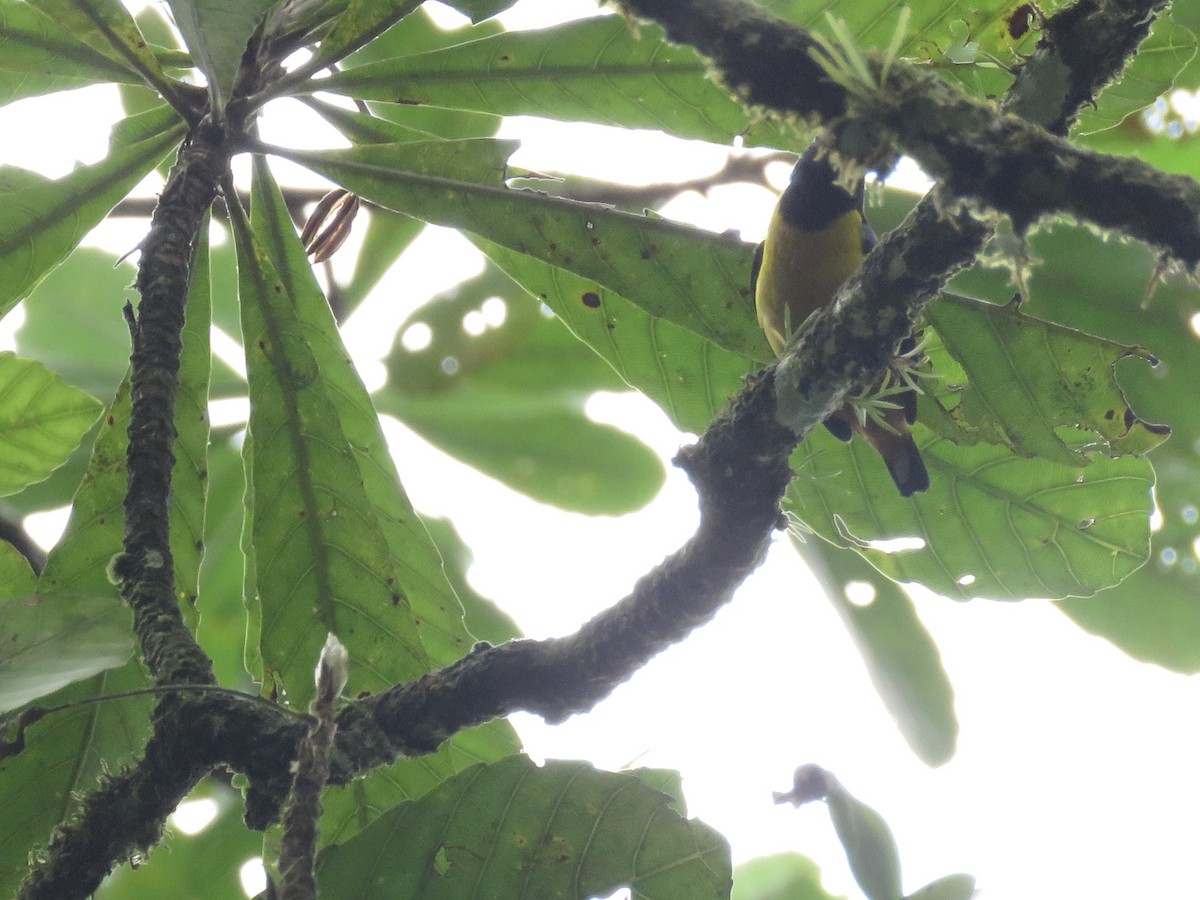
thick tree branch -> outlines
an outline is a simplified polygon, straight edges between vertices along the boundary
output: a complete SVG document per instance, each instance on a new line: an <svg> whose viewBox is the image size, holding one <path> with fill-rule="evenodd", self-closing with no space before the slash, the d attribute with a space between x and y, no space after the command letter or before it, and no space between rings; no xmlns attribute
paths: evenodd
<svg viewBox="0 0 1200 900"><path fill-rule="evenodd" d="M814 43L808 33L741 0L622 0L633 13L660 23L672 40L689 44L710 57L727 84L748 102L823 123L834 129L837 149L847 157L875 165L887 163L899 147L912 156L955 197L969 198L1009 215L1020 232L1044 215L1065 214L1135 237L1182 261L1192 270L1200 263L1200 186L1190 178L1167 175L1135 159L1111 157L1078 148L1038 127L968 96L933 73L895 61L884 78L879 61L872 66L881 86L857 84L853 92L831 81L814 58ZM1078 8L1051 20L1047 38L1065 46L1053 57L1063 76L1053 82L1065 86L1061 98L1051 98L1057 113L1043 125L1061 127L1072 119L1079 104L1120 69L1145 36L1154 15L1166 6L1165 0L1151 2L1082 0ZM1125 33L1111 30L1119 22Z"/></svg>
<svg viewBox="0 0 1200 900"><path fill-rule="evenodd" d="M170 545L169 502L176 433L174 417L180 362L181 342L194 246L203 218L215 198L218 180L228 167L229 154L222 129L207 118L188 135L158 203L143 250L136 285L142 297L136 321L128 311L133 342L131 363L132 403L129 436L124 551L114 567L124 598L134 612L134 627L145 662L156 684L214 683L212 664L184 623L175 594L173 559Z"/></svg>

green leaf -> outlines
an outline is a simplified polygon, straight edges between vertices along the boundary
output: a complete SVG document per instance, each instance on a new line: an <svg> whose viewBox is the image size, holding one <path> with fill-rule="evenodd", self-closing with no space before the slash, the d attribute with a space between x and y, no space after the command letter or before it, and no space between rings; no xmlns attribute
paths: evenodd
<svg viewBox="0 0 1200 900"><path fill-rule="evenodd" d="M346 109L323 102L314 97L299 98L337 129L354 144L389 143L429 140L437 136L428 132L396 123L388 119L355 110Z"/></svg>
<svg viewBox="0 0 1200 900"><path fill-rule="evenodd" d="M233 83L250 38L263 17L273 4L272 0L168 0L168 4L185 42L198 66L205 74L213 107L222 111L229 97Z"/></svg>
<svg viewBox="0 0 1200 900"><path fill-rule="evenodd" d="M101 407L97 401L80 390L69 385L58 375L36 361L19 358L11 351L0 352L0 496L13 493L28 485L44 479L67 459L99 415Z"/></svg>
<svg viewBox="0 0 1200 900"><path fill-rule="evenodd" d="M564 120L580 120L621 127L660 129L678 136L728 144L738 135L746 144L801 148L805 142L792 128L782 129L751 115L707 74L709 64L691 48L668 43L658 25L639 23L635 30L620 16L603 16L579 20L540 30L503 33L441 49L355 66L310 84L309 88L394 104L441 107L507 115L532 115Z"/></svg>
<svg viewBox="0 0 1200 900"><path fill-rule="evenodd" d="M1028 273L1030 292L1022 310L1092 334L1116 337L1151 349L1162 363L1155 367L1127 364L1120 371L1122 387L1132 405L1148 419L1169 422L1174 436L1151 453L1163 526L1155 535L1156 556L1130 578L1092 597L1066 600L1055 605L1088 631L1104 637L1135 658L1185 672L1200 671L1200 608L1192 600L1200 583L1200 564L1191 546L1200 535L1200 482L1195 477L1195 447L1200 440L1200 405L1177 402L1200 381L1200 358L1189 322L1200 302L1200 292L1183 278L1168 278L1156 285L1153 298L1144 303L1156 269L1156 255L1138 243L1106 239L1083 227L1060 223L1034 232L1025 255L1041 261ZM1012 296L1012 284L1005 270L978 266L956 278L950 287L1003 304ZM1180 172L1190 172L1196 161L1186 142L1155 142L1153 151L1138 143L1138 156L1153 156L1155 164ZM869 212L878 231L892 228L915 203L913 196L887 191L884 205ZM1128 134L1128 124L1093 136L1088 142L1128 153L1134 144L1123 144L1117 139Z"/></svg>
<svg viewBox="0 0 1200 900"><path fill-rule="evenodd" d="M239 265L239 284L251 403L250 430L254 437L252 476L255 502L253 528L258 593L263 602L262 656L270 677L296 708L304 708L313 695L312 671L327 633L337 633L354 657L349 693L377 689L417 677L430 669L406 593L417 587L390 554L378 510L365 489L363 469L381 464L373 454L359 462L373 436L355 428L363 416L347 409L360 398L344 396L347 378L336 379L335 368L344 369L357 381L330 314L305 262L302 272L286 254L283 237L300 246L281 200L275 205L266 192L278 190L258 166L254 202L256 225L266 247L235 212L233 220Z"/></svg>
<svg viewBox="0 0 1200 900"><path fill-rule="evenodd" d="M844 896L836 897L825 890L822 884L819 866L809 858L796 853L780 853L749 860L736 867L733 874L733 889L730 900L845 900Z"/></svg>
<svg viewBox="0 0 1200 900"><path fill-rule="evenodd" d="M1014 457L1007 449L988 445L957 446L917 426L913 433L931 474L931 490L906 500L897 494L878 455L861 440L846 445L819 429L809 435L791 459L796 475L785 498L785 508L827 541L841 547L853 547L886 576L900 582L918 582L943 595L961 599L980 597L1014 600L1035 597L1088 596L1120 582L1143 565L1149 555L1149 520L1153 472L1148 461L1136 458L1100 459L1083 469ZM879 543L905 538L908 546Z"/></svg>
<svg viewBox="0 0 1200 900"><path fill-rule="evenodd" d="M205 512L204 550L200 571L199 604L200 619L196 631L197 640L212 660L218 683L253 690L245 663L245 650L248 638L247 609L243 600L243 580L245 576L245 563L240 545L245 513L245 487L240 444L228 435L214 434L208 453L208 488Z"/></svg>
<svg viewBox="0 0 1200 900"><path fill-rule="evenodd" d="M322 643L328 614L352 657L350 693L385 688L456 660L469 650L474 640L463 625L462 608L444 574L440 556L403 491L371 402L348 357L264 159L255 165L254 226L266 247L240 229L241 278L251 280L255 293L243 293L252 404L248 465L251 471L247 531L255 536L253 546L242 544L261 609L251 608L251 628L262 635L250 659L260 647L267 676L284 686L292 703L306 702L314 663L296 647L317 627ZM507 722L494 722L458 735L433 754L395 764L325 796L322 842L347 839L390 805L422 794L465 766L510 755L520 746Z"/></svg>
<svg viewBox="0 0 1200 900"><path fill-rule="evenodd" d="M879 813L855 797L830 775L831 785L826 799L833 825L845 852L853 875L869 900L902 900L900 865L898 851L889 828Z"/></svg>
<svg viewBox="0 0 1200 900"><path fill-rule="evenodd" d="M907 896L906 900L971 900L975 895L976 880L972 875L957 873L940 878L928 884Z"/></svg>
<svg viewBox="0 0 1200 900"><path fill-rule="evenodd" d="M1111 455L1144 454L1166 440L1170 430L1143 421L1134 414L1116 380L1116 363L1130 356L1154 359L1142 348L1123 345L1027 315L1015 304L998 306L948 293L927 309L927 316L947 350L966 374L969 384L952 392L957 405L948 412L958 429L951 437L980 432L1002 440L1020 456L1037 456L1069 466L1088 465L1096 449L1091 445L1070 447L1057 432L1065 425L1094 431L1104 439Z"/></svg>
<svg viewBox="0 0 1200 900"><path fill-rule="evenodd" d="M91 247L76 249L31 292L24 305L25 319L16 333L18 352L36 358L58 372L69 382L96 396L110 397L127 371L129 358L129 332L121 312L125 298L136 302L136 268L127 262L117 260L113 254ZM245 393L244 381L222 366L217 372L215 390L219 396ZM201 261L198 266L207 274L208 267ZM84 294L90 298L85 304L79 301Z"/></svg>
<svg viewBox="0 0 1200 900"><path fill-rule="evenodd" d="M1033 29L1021 39L1015 40L1008 34L1007 21L1018 5L1014 0L976 0L968 6L943 0L909 5L911 12L905 38L899 43L898 55L934 71L979 99L990 99L1004 94L1012 81L1012 75L1002 66L1014 66L1033 50L1040 33ZM832 37L827 15L844 20L858 47L881 51L890 46L899 21L900 8L891 0L832 0L818 4L805 0L763 0L761 5L794 23Z"/></svg>
<svg viewBox="0 0 1200 900"><path fill-rule="evenodd" d="M78 809L77 792L90 790L98 776L134 753L149 735L149 697L77 708L45 718L29 730L27 751L0 767L0 805L7 811L0 829L0 895L12 895L27 866L29 846ZM126 433L129 411L128 381L124 383L105 415L86 474L77 491L65 535L51 551L37 588L48 610L60 605L66 618L76 596L104 596L119 604L118 592L106 577L106 567L122 546ZM121 667L64 688L42 703L54 705L104 692L145 687L147 683L141 661L133 660Z"/></svg>
<svg viewBox="0 0 1200 900"><path fill-rule="evenodd" d="M462 228L514 250L603 284L657 316L679 324L723 347L765 361L772 357L753 314L749 294L750 248L739 240L717 236L662 220L637 216L600 206L579 203L505 188L500 180L511 145L505 142L471 141L377 145L316 153L276 151L370 200L433 223Z"/></svg>
<svg viewBox="0 0 1200 900"><path fill-rule="evenodd" d="M20 352L36 358L58 372L69 382L97 396L111 396L129 368L129 331L121 312L125 299L137 300L132 286L137 275L135 267L124 261L117 263L112 255L95 248L83 247L77 249L31 292L25 304L25 319L15 335ZM90 299L83 304L79 298L86 293Z"/></svg>
<svg viewBox="0 0 1200 900"><path fill-rule="evenodd" d="M28 596L35 592L37 578L32 569L28 560L11 544L5 541L0 543L0 597L4 598Z"/></svg>
<svg viewBox="0 0 1200 900"><path fill-rule="evenodd" d="M32 4L51 19L66 33L85 43L109 59L138 75L167 99L173 99L178 85L164 74L154 53L141 33L129 12L119 0L31 0Z"/></svg>
<svg viewBox="0 0 1200 900"><path fill-rule="evenodd" d="M496 267L492 267L418 310L401 326L400 335L419 324L431 329L431 344L418 351L409 351L399 339L388 358L389 387L378 396L381 409L398 417L443 450L542 502L590 514L617 514L639 508L654 498L665 476L659 457L637 439L617 429L590 421L583 409L587 400L596 390L619 390L623 386L611 369L561 327L540 313L539 304L524 294ZM472 315L483 321L482 309L487 303L503 305L503 322L474 336L463 327Z"/></svg>
<svg viewBox="0 0 1200 900"><path fill-rule="evenodd" d="M434 899L475 895L483 884L489 896L585 898L608 895L621 886L630 886L635 896L705 898L728 897L731 879L728 847L720 836L695 820L686 820L672 811L670 798L647 787L635 776L600 772L583 763L552 761L539 768L520 755L493 765L470 768L416 802L394 807L352 841L322 855L318 875L321 892L339 896L372 896L377 894Z"/></svg>
<svg viewBox="0 0 1200 900"><path fill-rule="evenodd" d="M1086 108L1071 128L1073 136L1083 136L1117 126L1130 115L1147 107L1173 87L1177 76L1196 55L1198 43L1194 33L1174 20L1169 7L1153 23L1149 37L1143 42L1121 78L1106 86L1095 102Z"/></svg>
<svg viewBox="0 0 1200 900"><path fill-rule="evenodd" d="M871 680L909 746L927 765L942 765L953 756L958 732L952 687L942 665L936 644L918 617L913 602L896 583L882 577L855 553L833 549L822 541L803 541L793 530L792 543L823 586L826 595L837 610L863 658ZM872 600L865 604L852 603L847 596L848 586L855 582L867 584L875 592Z"/></svg>
<svg viewBox="0 0 1200 900"><path fill-rule="evenodd" d="M834 829L842 845L853 876L869 900L902 900L900 863L895 842L889 828L879 813L849 793L831 772L813 764L805 764L795 771L792 791L775 794L775 803L789 803L797 807L819 800L826 802Z"/></svg>
<svg viewBox="0 0 1200 900"><path fill-rule="evenodd" d="M48 272L60 263L81 240L179 141L185 129L168 107L164 107L123 120L114 127L110 154L96 165L81 167L58 181L30 180L10 191L0 182L0 313L5 315L20 299L27 295Z"/></svg>
<svg viewBox="0 0 1200 900"><path fill-rule="evenodd" d="M133 653L132 620L130 611L121 601L110 596L60 595L47 602L37 594L26 596L10 596L0 602L0 713L11 711L72 683L126 663ZM13 552L11 546L5 545L5 551Z"/></svg>

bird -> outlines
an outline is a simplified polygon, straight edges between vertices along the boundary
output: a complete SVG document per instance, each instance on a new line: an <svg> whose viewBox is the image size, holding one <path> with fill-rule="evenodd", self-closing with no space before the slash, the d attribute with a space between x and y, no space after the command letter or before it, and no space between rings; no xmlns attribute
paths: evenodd
<svg viewBox="0 0 1200 900"><path fill-rule="evenodd" d="M848 189L839 183L838 172L816 142L801 155L774 210L764 241L756 248L751 276L751 289L760 326L776 356L781 355L793 334L813 311L831 302L844 282L858 269L877 239L863 213L864 185L861 177ZM900 494L906 498L929 489L929 474L909 429L916 417L916 390L891 371L869 392L880 398L868 415L863 402L848 401L823 422L838 440L849 442L856 433L878 452ZM916 340L910 336L898 347L898 356L904 365L916 351Z"/></svg>

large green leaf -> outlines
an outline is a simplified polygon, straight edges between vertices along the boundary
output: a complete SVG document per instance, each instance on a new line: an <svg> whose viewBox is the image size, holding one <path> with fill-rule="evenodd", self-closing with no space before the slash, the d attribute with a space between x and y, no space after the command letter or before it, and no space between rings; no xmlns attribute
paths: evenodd
<svg viewBox="0 0 1200 900"><path fill-rule="evenodd" d="M363 99L406 105L425 105L508 115L534 115L566 120L581 120L629 128L658 128L678 136L728 144L738 135L748 145L801 147L805 141L797 132L749 115L743 106L706 75L707 63L691 48L667 43L659 27L643 23L634 28L620 16L604 16L575 21L541 30L503 33L429 52L408 55L346 69L310 86Z"/></svg>
<svg viewBox="0 0 1200 900"><path fill-rule="evenodd" d="M359 460L365 434L352 434L342 420L341 404L351 402L332 378L330 356L344 369L350 364L324 300L307 270L277 269L268 246L277 244L279 228L263 209L265 185L258 184L255 208L265 247L242 218L233 218L239 265L239 284L251 403L250 430L254 437L252 478L254 489L253 531L258 593L263 607L261 646L267 679L298 708L304 708L313 695L312 671L327 633L337 633L354 658L349 692L381 689L429 670L407 595L415 586L391 556L381 529L380 516L365 487ZM317 357L316 343L327 345L331 351ZM316 315L312 295L321 304L323 315ZM288 266L277 245L273 256Z"/></svg>
<svg viewBox="0 0 1200 900"><path fill-rule="evenodd" d="M910 747L927 765L942 765L954 755L958 731L952 687L942 665L936 644L918 617L912 601L897 584L881 576L856 554L834 549L823 541L805 540L793 530L791 542L813 572L850 633L863 658L874 685ZM868 585L875 595L868 604L851 603L846 590L854 581Z"/></svg>
<svg viewBox="0 0 1200 900"><path fill-rule="evenodd" d="M438 552L404 494L368 395L350 363L277 188L261 158L256 161L254 224L265 245L243 275L278 273L279 294L269 289L266 303L248 294L247 323L261 315L261 341L248 339L251 382L253 451L250 457L254 506L247 519L256 542L247 550L248 571L255 579L262 612L261 645L264 665L271 676L285 675L289 697L296 703L311 691L311 662L306 658L285 670L286 653L314 622L314 592L337 598L335 626L351 654L351 691L381 689L455 660L467 652L474 640L463 624L462 608L446 578ZM390 805L422 794L468 764L498 759L519 749L508 723L495 722L458 735L433 754L401 762L327 794L322 825L324 842L345 840ZM266 350L283 347L288 368L262 369L274 365ZM261 397L274 395L295 404L290 408L279 400L263 409ZM299 529L287 503L305 511ZM331 562L324 570L308 563L324 554ZM296 565L286 562L298 548L304 555ZM308 515L311 495L319 507ZM290 686L300 679L299 693Z"/></svg>
<svg viewBox="0 0 1200 900"><path fill-rule="evenodd" d="M585 898L608 895L621 886L630 886L635 897L728 898L732 878L727 846L720 836L696 820L683 819L673 808L674 802L632 775L601 772L584 763L553 761L539 768L522 755L465 771L420 800L392 809L352 841L322 854L318 877L322 892L340 896L383 896L437 898L490 897L540 897Z"/></svg>
<svg viewBox="0 0 1200 900"><path fill-rule="evenodd" d="M704 233L660 219L632 215L605 207L563 200L531 192L506 189L500 181L510 146L505 142L461 141L378 145L315 153L284 151L283 155L315 170L361 196L385 206L439 224L463 228L509 248L599 282L661 318L667 318L724 347L766 361L771 353L749 307L749 248L739 240ZM591 297L581 297L579 303L591 303ZM593 307L599 317L603 307Z"/></svg>
<svg viewBox="0 0 1200 900"><path fill-rule="evenodd" d="M74 595L46 604L40 596L31 593L25 596L13 595L0 600L0 713L11 711L74 682L121 665L129 659L133 650L132 625L130 611L119 599L108 596ZM0 549L7 557L16 552L10 545L3 545ZM4 591L10 591L13 585L5 584ZM30 572L30 590L34 580Z"/></svg>
<svg viewBox="0 0 1200 900"><path fill-rule="evenodd" d="M183 134L183 126L166 106L124 120L114 127L109 155L96 165L81 167L58 181L27 180L15 189L8 189L0 178L0 315L5 314L74 249L80 240L162 159Z"/></svg>
<svg viewBox="0 0 1200 900"><path fill-rule="evenodd" d="M205 73L213 106L222 110L229 97L233 82L250 38L262 18L273 4L272 0L168 0L168 4L186 44L200 69Z"/></svg>
<svg viewBox="0 0 1200 900"><path fill-rule="evenodd" d="M0 352L0 496L13 493L46 477L67 459L99 415L102 407L95 399L65 382L61 377L38 362L18 357L11 351Z"/></svg>
<svg viewBox="0 0 1200 900"><path fill-rule="evenodd" d="M590 514L617 514L644 506L660 488L665 474L659 457L637 439L613 427L592 422L583 411L588 397L597 390L620 390L623 386L612 370L558 324L541 315L540 304L519 290L497 267L493 266L421 308L401 326L400 334L420 324L430 329L430 345L412 352L399 340L388 358L389 386L377 396L381 410L395 415L442 449L538 500ZM463 324L472 316L482 323L485 304L501 305L504 320L478 334L469 334Z"/></svg>
<svg viewBox="0 0 1200 900"><path fill-rule="evenodd" d="M1146 247L1130 242L1106 240L1085 228L1061 224L1035 232L1025 255L1042 261L1028 273L1031 291L1022 309L1074 328L1147 347L1162 361L1157 367L1127 364L1120 369L1122 387L1131 404L1149 419L1170 423L1174 436L1152 453L1163 525L1155 535L1155 558L1127 580L1092 597L1066 600L1056 605L1087 630L1105 637L1134 657L1181 671L1200 671L1200 606L1194 602L1199 567L1192 547L1200 532L1196 509L1200 509L1200 484L1195 477L1195 447L1200 439L1200 406L1177 402L1200 381L1200 359L1190 321L1200 300L1200 291L1180 277L1158 285L1151 303L1142 305L1155 270L1156 258ZM977 267L955 279L952 288L1004 303L1013 293L1006 271ZM879 231L897 223L916 200L911 196L889 191L882 206L871 211ZM1164 156L1155 162L1185 173L1195 158L1185 143L1160 142ZM1127 131L1124 127L1092 136L1112 143Z"/></svg>

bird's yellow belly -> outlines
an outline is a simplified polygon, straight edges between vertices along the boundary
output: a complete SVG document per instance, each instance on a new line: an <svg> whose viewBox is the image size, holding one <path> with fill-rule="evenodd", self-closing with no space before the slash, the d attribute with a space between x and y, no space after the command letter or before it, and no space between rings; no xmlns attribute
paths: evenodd
<svg viewBox="0 0 1200 900"><path fill-rule="evenodd" d="M815 232L803 231L782 220L777 207L766 240L756 286L755 298L758 319L775 354L780 355L791 336L814 310L830 302L843 282L858 269L863 259L862 242L862 219L857 210L849 211L836 219L828 228Z"/></svg>

